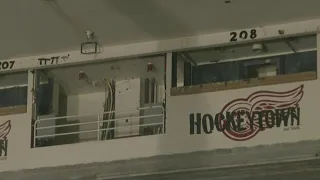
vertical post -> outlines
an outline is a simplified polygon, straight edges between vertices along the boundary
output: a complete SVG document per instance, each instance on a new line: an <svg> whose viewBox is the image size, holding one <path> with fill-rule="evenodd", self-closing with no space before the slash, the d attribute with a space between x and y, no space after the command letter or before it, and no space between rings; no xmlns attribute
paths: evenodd
<svg viewBox="0 0 320 180"><path fill-rule="evenodd" d="M35 148L36 146L36 140L37 140L36 136L36 132L37 128L36 130L37 126L36 127L37 119L34 123L33 128L33 144L32 148Z"/></svg>
<svg viewBox="0 0 320 180"><path fill-rule="evenodd" d="M163 112L162 118L163 123L162 121L161 135L162 134L166 133L165 132L165 112L166 114L164 107L162 107L162 112L163 110L162 114Z"/></svg>
<svg viewBox="0 0 320 180"><path fill-rule="evenodd" d="M317 77L319 81L319 77L318 77L320 70L320 33L317 33L316 49L317 51Z"/></svg>
<svg viewBox="0 0 320 180"><path fill-rule="evenodd" d="M98 114L97 119L98 117L97 122L97 139L99 142L100 138L100 114Z"/></svg>
<svg viewBox="0 0 320 180"><path fill-rule="evenodd" d="M172 57L173 53L166 53L166 59L165 57L166 61L165 78L166 81L165 85L166 97L170 96L170 91L172 87Z"/></svg>
<svg viewBox="0 0 320 180"><path fill-rule="evenodd" d="M164 111L163 114L163 125L162 129L163 134L166 133L166 115L167 111L166 106L167 108L167 103L168 97L172 96L171 95L172 81L172 61L173 53L166 53L165 58L165 100L163 104Z"/></svg>
<svg viewBox="0 0 320 180"><path fill-rule="evenodd" d="M38 85L38 78L37 71L35 70L29 70L28 73L28 84L27 107L27 114L29 115L31 123L31 130L30 135L31 133L31 140L30 138L31 145L30 143L31 148L36 147L36 127L37 113L36 98L36 94Z"/></svg>

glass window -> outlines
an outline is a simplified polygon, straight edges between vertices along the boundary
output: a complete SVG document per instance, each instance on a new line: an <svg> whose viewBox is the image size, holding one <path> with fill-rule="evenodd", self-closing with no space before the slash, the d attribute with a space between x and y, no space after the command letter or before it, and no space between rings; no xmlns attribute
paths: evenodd
<svg viewBox="0 0 320 180"><path fill-rule="evenodd" d="M11 107L15 106L26 105L27 103L27 86L15 86L17 87L12 87L8 88L0 89L0 108L3 107Z"/></svg>
<svg viewBox="0 0 320 180"><path fill-rule="evenodd" d="M27 104L27 95L28 73L26 72L17 72L19 73L1 74L0 77L0 108L7 107L11 107L25 105Z"/></svg>
<svg viewBox="0 0 320 180"><path fill-rule="evenodd" d="M307 36L300 36L274 40L234 45L222 47L209 48L200 50L173 53L173 59L180 63L176 66L172 66L172 81L182 82L177 87L176 83L172 83L171 95L191 94L205 92L233 89L250 87L262 85L278 84L303 80L312 80L317 79L317 42L316 35L309 35ZM182 72L183 76L177 76L177 72ZM191 88L183 88L183 86L194 86ZM205 86L199 86L197 85L208 84Z"/></svg>
<svg viewBox="0 0 320 180"><path fill-rule="evenodd" d="M274 76L282 74L290 74L313 71L316 72L317 62L317 55L316 51L310 51L306 52L298 53L276 56L263 58L237 61L233 61L222 63L207 64L198 66L193 66L191 70L192 72L192 85L212 83L233 81L242 80L253 78L257 78L270 76ZM189 78L186 75L185 78Z"/></svg>

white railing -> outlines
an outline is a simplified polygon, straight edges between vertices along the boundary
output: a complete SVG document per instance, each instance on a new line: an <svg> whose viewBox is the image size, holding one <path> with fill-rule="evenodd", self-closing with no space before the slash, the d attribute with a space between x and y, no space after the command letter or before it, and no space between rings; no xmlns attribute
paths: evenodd
<svg viewBox="0 0 320 180"><path fill-rule="evenodd" d="M102 113L90 114L76 115L60 117L37 119L34 124L33 133L34 140L33 143L33 147L36 147L36 143L38 139L54 137L72 135L96 132L97 134L97 139L95 140L100 140L100 133L103 131L107 131L121 129L136 127L141 127L156 126L160 127L161 131L160 133L164 133L165 119L164 114L165 110L163 106L152 106L148 107L145 107L134 109L127 111L111 111ZM141 124L140 123L135 125L123 126L104 128L101 127L101 124L105 122L115 122L121 120L126 120L130 119L131 120L136 119L138 120L142 118L152 118L154 117L161 117L161 122ZM92 130L82 130L70 132L61 133L57 133L42 135L37 135L38 130L53 129L64 127L69 127L76 126L78 127L82 125L89 125L91 124L96 124L96 128ZM95 117L96 120L87 122L79 122L75 123L58 125L46 126L42 126L38 127L41 122L48 121L56 121L60 119L69 119L71 118L82 119L87 117ZM149 115L141 115L133 116L131 115L118 118L103 120L103 116L106 114L115 114L115 116L127 113L132 113L136 112L136 113L140 114L140 111L150 110L157 109L161 110L161 113L157 113Z"/></svg>

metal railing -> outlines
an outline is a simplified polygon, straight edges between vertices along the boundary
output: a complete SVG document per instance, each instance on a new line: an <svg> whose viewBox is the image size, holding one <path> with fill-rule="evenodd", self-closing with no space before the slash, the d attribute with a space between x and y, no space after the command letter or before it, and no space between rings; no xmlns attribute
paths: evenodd
<svg viewBox="0 0 320 180"><path fill-rule="evenodd" d="M36 144L37 140L45 138L64 136L71 135L78 135L80 134L96 132L97 140L101 140L101 132L106 131L123 129L135 127L160 127L160 134L164 133L165 119L165 115L164 117L165 110L163 106L151 106L147 107L143 107L126 111L112 111L101 113L77 115L68 116L60 117L37 119L34 124L33 133L33 147L37 147ZM101 127L102 123L106 122L110 123L111 122L116 122L122 120L134 120L134 119L138 120L148 118L153 118L155 117L161 117L161 121L153 123L140 123L132 125L132 124L125 126L119 126L104 128ZM74 126L78 127L82 125L89 125L91 124L96 124L96 128L91 130L80 130L71 132L57 133L49 134L41 135L37 135L38 130L55 129L65 127L70 127ZM84 119L87 117L94 117L95 121L81 122L67 124L43 126L38 127L41 122L52 121L58 122L56 120L73 118L80 119L78 118ZM117 116L123 114L131 113L130 115L112 119L108 119L104 120L103 117L106 114L111 114L113 113ZM146 115L140 115L141 111L151 110L156 109L161 110L161 113L158 113ZM132 114L139 114L136 116L132 116Z"/></svg>

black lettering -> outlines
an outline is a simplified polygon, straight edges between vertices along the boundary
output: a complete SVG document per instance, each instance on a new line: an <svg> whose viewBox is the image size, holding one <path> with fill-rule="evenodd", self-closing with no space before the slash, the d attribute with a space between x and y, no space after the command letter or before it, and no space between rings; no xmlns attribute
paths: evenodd
<svg viewBox="0 0 320 180"><path fill-rule="evenodd" d="M247 111L245 113L248 119L249 119L250 124L250 128L252 131L254 124L254 115L252 114L251 116L250 113L251 112Z"/></svg>
<svg viewBox="0 0 320 180"><path fill-rule="evenodd" d="M15 63L15 61L9 61L10 65L9 69L12 69Z"/></svg>
<svg viewBox="0 0 320 180"><path fill-rule="evenodd" d="M285 127L289 126L288 125L289 115L290 117L289 110L287 109L282 109L277 111L276 110L277 117L276 122L276 126L279 127L281 126L281 122L283 121L284 128Z"/></svg>
<svg viewBox="0 0 320 180"><path fill-rule="evenodd" d="M213 117L209 114L205 114L202 118L202 122L203 130L206 134L209 134L213 132L214 126L214 121ZM208 125L209 122L209 127Z"/></svg>
<svg viewBox="0 0 320 180"><path fill-rule="evenodd" d="M225 116L221 113L217 113L215 116L215 124L217 131L221 132L222 131L225 129L225 123L221 121L225 119ZM219 123L222 122L221 124Z"/></svg>
<svg viewBox="0 0 320 180"><path fill-rule="evenodd" d="M190 134L195 134L194 130L195 130L196 127L196 134L201 134L201 113L197 113L196 115L197 117L195 118L197 118L195 122L194 112L193 114L191 114L189 115L190 129Z"/></svg>
<svg viewBox="0 0 320 180"><path fill-rule="evenodd" d="M226 123L224 128L228 130L232 129L231 128L236 131L237 131L237 126L235 120L236 112L227 112L226 115Z"/></svg>
<svg viewBox="0 0 320 180"><path fill-rule="evenodd" d="M12 69L14 65L15 61L4 61L0 62L0 70Z"/></svg>
<svg viewBox="0 0 320 180"><path fill-rule="evenodd" d="M8 148L8 140L6 139L4 140L0 140L0 157L4 157L2 156L6 157L7 156Z"/></svg>
<svg viewBox="0 0 320 180"><path fill-rule="evenodd" d="M264 116L266 112L265 111L261 111L258 117L260 117L258 119L259 129L264 129L263 122Z"/></svg>
<svg viewBox="0 0 320 180"><path fill-rule="evenodd" d="M231 39L230 37L230 42L236 42L237 40L237 33L236 32L232 32L230 33Z"/></svg>
<svg viewBox="0 0 320 180"><path fill-rule="evenodd" d="M41 66L42 65L47 65L47 61L50 61L52 59L48 58L39 58L38 60Z"/></svg>
<svg viewBox="0 0 320 180"><path fill-rule="evenodd" d="M4 61L1 66L2 69L7 69L9 67L9 63L6 61Z"/></svg>
<svg viewBox="0 0 320 180"><path fill-rule="evenodd" d="M299 126L300 124L300 109L299 107L297 108L290 108L289 112L290 111L291 120L291 124L292 126L294 125L294 121L297 121L296 125Z"/></svg>
<svg viewBox="0 0 320 180"><path fill-rule="evenodd" d="M276 127L280 127L281 121L281 110L277 109L275 111L275 118L276 122L274 123L276 123Z"/></svg>
<svg viewBox="0 0 320 180"><path fill-rule="evenodd" d="M237 131L239 131L240 132L245 130L246 129L242 127L242 123L244 123L244 119L242 117L245 113L246 115L245 111L240 111L242 112L238 112L237 117Z"/></svg>
<svg viewBox="0 0 320 180"><path fill-rule="evenodd" d="M53 56L55 57L51 57L51 64L58 64L60 56Z"/></svg>
<svg viewBox="0 0 320 180"><path fill-rule="evenodd" d="M257 30L256 29L252 29L250 32L250 37L251 39L255 39L257 36Z"/></svg>
<svg viewBox="0 0 320 180"><path fill-rule="evenodd" d="M243 39L247 39L248 35L248 32L246 31L241 31L239 35L240 38Z"/></svg>
<svg viewBox="0 0 320 180"><path fill-rule="evenodd" d="M250 115L249 111L247 111L245 112L247 117L248 117L250 124L250 129L253 130L255 125L255 119L258 119L261 115L260 116L261 112L259 111L253 111L251 115Z"/></svg>
<svg viewBox="0 0 320 180"><path fill-rule="evenodd" d="M61 59L65 61L68 59L69 59L70 54L69 54L65 56L61 56Z"/></svg>
<svg viewBox="0 0 320 180"><path fill-rule="evenodd" d="M239 37L239 38L244 40L248 39L248 36L250 36L250 39L254 39L257 38L257 30L255 29L251 29L250 32L247 30L243 30L239 32L241 33L234 32L230 32L230 40L228 41L233 42L234 42L238 41L237 37Z"/></svg>
<svg viewBox="0 0 320 180"><path fill-rule="evenodd" d="M266 114L264 114L267 127L269 128L273 128L275 124L275 116L276 116L274 112L272 110L268 110L264 112Z"/></svg>

